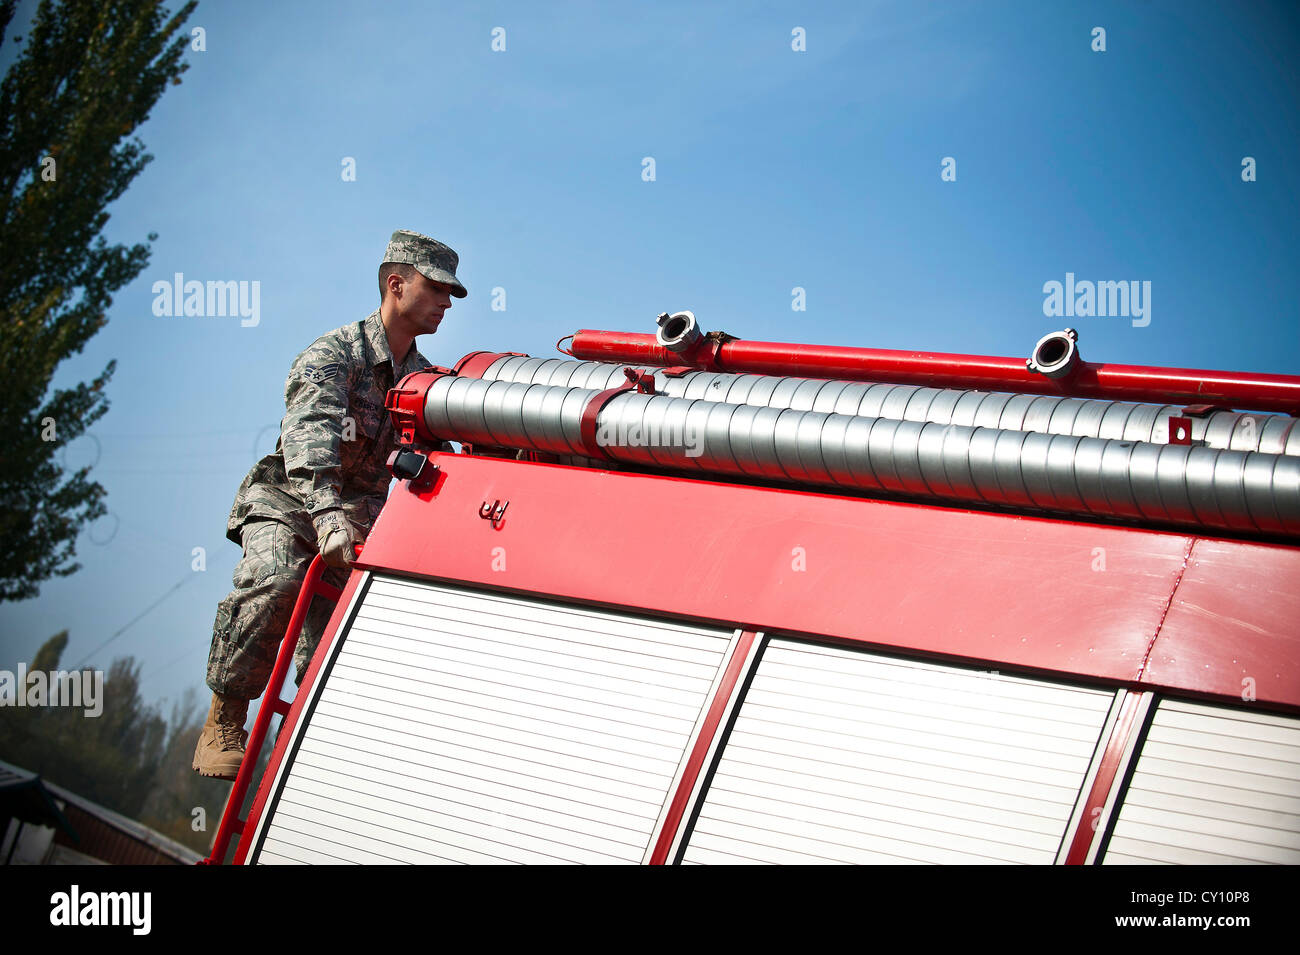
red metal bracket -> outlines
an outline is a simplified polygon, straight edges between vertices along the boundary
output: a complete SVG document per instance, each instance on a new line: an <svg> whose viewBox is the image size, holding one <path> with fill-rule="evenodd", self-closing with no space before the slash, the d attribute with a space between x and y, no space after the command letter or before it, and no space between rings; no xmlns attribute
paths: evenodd
<svg viewBox="0 0 1300 955"><path fill-rule="evenodd" d="M385 398L385 409L389 412L390 418L398 435L398 442L403 445L414 445L419 412L417 406L424 396L420 390L395 387L388 392Z"/></svg>
<svg viewBox="0 0 1300 955"><path fill-rule="evenodd" d="M1169 432L1168 443L1172 445L1190 445L1200 443L1191 440L1191 417L1203 418L1216 411L1231 411L1231 409L1219 404L1204 403L1189 405L1183 407L1181 416L1171 416L1168 422Z"/></svg>
<svg viewBox="0 0 1300 955"><path fill-rule="evenodd" d="M490 521L493 527L497 528L509 504L509 499L502 503L498 498L490 503L486 500L482 502L479 508L479 516Z"/></svg>
<svg viewBox="0 0 1300 955"><path fill-rule="evenodd" d="M247 743L245 753L231 791L209 856L197 865L222 865L233 836L243 833L246 820L238 815L248 791L273 715L285 716L291 706L280 698L301 629L312 599L318 595L336 603L343 592L321 580L325 567L323 558L318 554L313 558L300 590L291 619L281 643L277 658ZM359 556L363 545L357 544L355 550Z"/></svg>
<svg viewBox="0 0 1300 955"><path fill-rule="evenodd" d="M520 450L516 457L517 460L536 463L558 463L559 458L557 454L550 452L526 450Z"/></svg>
<svg viewBox="0 0 1300 955"><path fill-rule="evenodd" d="M654 373L639 372L633 368L625 367L624 373L629 382L633 385L638 393L653 395L655 393Z"/></svg>
<svg viewBox="0 0 1300 955"><path fill-rule="evenodd" d="M740 340L736 337L720 330L706 333L689 349L680 356L695 364L692 370L702 369L712 371L723 371L722 362L722 347L729 342Z"/></svg>
<svg viewBox="0 0 1300 955"><path fill-rule="evenodd" d="M481 378L482 374L494 363L502 357L528 357L525 353L515 352L495 352L484 350L480 350L464 355L451 370L459 376Z"/></svg>
<svg viewBox="0 0 1300 955"><path fill-rule="evenodd" d="M614 460L597 441L597 419L600 411L608 401L618 394L631 390L636 387L637 373L633 368L626 368L625 373L628 377L628 381L619 386L602 391L594 395L583 409L580 430L583 447L591 457L601 457Z"/></svg>
<svg viewBox="0 0 1300 955"><path fill-rule="evenodd" d="M394 388L390 389L385 397L385 407L398 434L398 442L403 445L414 445L424 430L424 410L428 387L440 376L455 373L450 369L440 366L431 366L419 372L412 373L403 378Z"/></svg>
<svg viewBox="0 0 1300 955"><path fill-rule="evenodd" d="M639 393L650 395L657 394L654 380L655 374L663 374L670 377L675 377L698 370L689 366L674 366L643 372L629 366L624 368L624 373L627 380L624 384L598 393L591 398L583 410L581 421L582 444L591 457L602 457L610 460L614 460L597 441L597 418L600 411L609 400L620 393L634 389Z"/></svg>

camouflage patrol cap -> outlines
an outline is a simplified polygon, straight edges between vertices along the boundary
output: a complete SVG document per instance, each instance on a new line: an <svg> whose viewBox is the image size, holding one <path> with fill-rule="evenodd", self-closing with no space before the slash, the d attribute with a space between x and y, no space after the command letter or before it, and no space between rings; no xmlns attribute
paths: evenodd
<svg viewBox="0 0 1300 955"><path fill-rule="evenodd" d="M398 230L393 233L384 254L383 263L398 263L412 265L423 275L432 281L449 286L453 297L467 297L467 291L455 275L458 264L458 254L443 243L424 235L408 230Z"/></svg>

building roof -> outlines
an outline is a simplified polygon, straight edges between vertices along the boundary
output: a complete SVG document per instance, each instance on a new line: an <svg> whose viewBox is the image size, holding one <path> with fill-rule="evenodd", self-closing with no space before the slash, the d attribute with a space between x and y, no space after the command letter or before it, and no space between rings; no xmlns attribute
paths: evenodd
<svg viewBox="0 0 1300 955"><path fill-rule="evenodd" d="M0 813L17 818L25 822L61 828L75 839L77 835L55 801L50 788L37 774L0 761Z"/></svg>
<svg viewBox="0 0 1300 955"><path fill-rule="evenodd" d="M138 822L97 804L62 787L41 779L35 774L0 760L0 799L7 792L6 785L16 787L14 791L21 791L20 787L36 785L46 792L47 800L50 794L73 805L136 840L147 845L161 853L184 863L195 864L203 858L201 854L175 841ZM50 804L58 815L62 825L69 832L73 831L51 800Z"/></svg>

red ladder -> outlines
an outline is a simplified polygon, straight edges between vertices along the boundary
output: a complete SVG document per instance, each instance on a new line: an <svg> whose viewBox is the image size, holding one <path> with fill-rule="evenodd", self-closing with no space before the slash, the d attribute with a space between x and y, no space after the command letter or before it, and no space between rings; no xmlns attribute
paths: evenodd
<svg viewBox="0 0 1300 955"><path fill-rule="evenodd" d="M197 865L222 865L233 836L242 834L247 820L238 816L251 783L272 717L276 714L285 716L292 706L280 698L299 635L312 599L319 595L335 603L341 598L342 591L320 580L326 567L319 553L313 558L299 593L292 616L282 640L275 664L248 740L245 752L218 829L210 856ZM361 545L357 544L356 553L361 553Z"/></svg>

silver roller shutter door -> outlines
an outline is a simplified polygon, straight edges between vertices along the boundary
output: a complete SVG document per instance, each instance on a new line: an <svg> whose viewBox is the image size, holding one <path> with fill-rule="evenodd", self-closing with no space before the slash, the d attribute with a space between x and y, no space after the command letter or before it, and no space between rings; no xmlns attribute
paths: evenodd
<svg viewBox="0 0 1300 955"><path fill-rule="evenodd" d="M1114 697L1112 692L775 638L767 645L712 779L682 861L689 863L1052 863L1060 847Z"/></svg>
<svg viewBox="0 0 1300 955"><path fill-rule="evenodd" d="M641 862L732 635L726 631L438 584L375 575L334 660L267 822L256 862L486 863Z"/></svg>
<svg viewBox="0 0 1300 955"><path fill-rule="evenodd" d="M1298 717L1162 698L1158 704L1104 856L1103 864L1228 864L1261 863L1300 864L1300 721Z"/></svg>

